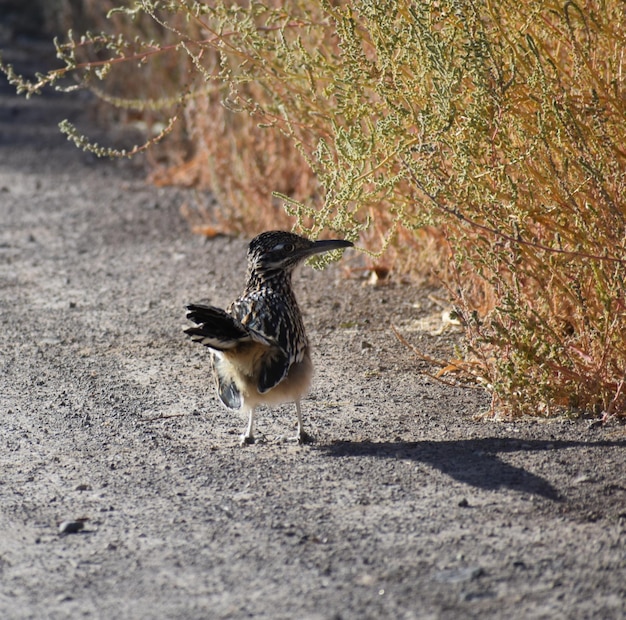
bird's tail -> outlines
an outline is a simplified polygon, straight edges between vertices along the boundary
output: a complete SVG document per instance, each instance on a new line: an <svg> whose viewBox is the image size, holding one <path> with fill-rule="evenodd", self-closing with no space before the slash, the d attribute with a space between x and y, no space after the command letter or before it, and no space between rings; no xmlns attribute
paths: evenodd
<svg viewBox="0 0 626 620"><path fill-rule="evenodd" d="M222 309L204 304L192 304L187 307L186 318L197 324L184 330L187 335L194 341L211 348L221 351L231 349L243 342L251 340L250 333L242 324Z"/></svg>

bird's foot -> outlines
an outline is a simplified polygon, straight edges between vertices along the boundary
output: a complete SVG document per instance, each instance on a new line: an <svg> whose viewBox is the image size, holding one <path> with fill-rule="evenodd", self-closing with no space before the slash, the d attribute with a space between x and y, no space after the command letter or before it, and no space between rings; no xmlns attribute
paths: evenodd
<svg viewBox="0 0 626 620"><path fill-rule="evenodd" d="M263 444L267 442L267 438L264 434L260 433L260 436L255 435L255 436L244 433L240 435L240 445L244 446L256 444Z"/></svg>
<svg viewBox="0 0 626 620"><path fill-rule="evenodd" d="M303 431L301 431L296 437L297 442L302 445L307 444L311 444L315 442L315 438L311 435Z"/></svg>
<svg viewBox="0 0 626 620"><path fill-rule="evenodd" d="M300 432L300 433L294 436L290 436L288 437L284 436L280 436L276 439L281 442L290 442L297 443L301 445L314 443L315 441L314 437L303 431Z"/></svg>
<svg viewBox="0 0 626 620"><path fill-rule="evenodd" d="M252 445L255 443L255 439L253 435L242 434L240 437L240 444L243 448L243 446Z"/></svg>

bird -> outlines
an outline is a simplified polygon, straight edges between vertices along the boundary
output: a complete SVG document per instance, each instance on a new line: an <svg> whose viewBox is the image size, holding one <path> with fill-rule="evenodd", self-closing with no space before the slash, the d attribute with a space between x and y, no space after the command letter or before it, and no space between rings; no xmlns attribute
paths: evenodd
<svg viewBox="0 0 626 620"><path fill-rule="evenodd" d="M297 435L293 438L300 443L308 443L314 440L303 428L300 402L309 389L313 373L310 348L301 313L292 286L292 273L306 259L316 254L353 247L353 242L339 239L313 241L293 233L282 231L266 231L254 237L248 245L246 283L243 292L226 310L214 306L198 303L188 305L186 316L195 325L184 330L192 341L208 347L211 353L218 395L224 406L248 413L247 427L239 439L242 446L255 443L254 431L256 410L259 405L276 405L288 402L295 403L297 419Z"/></svg>

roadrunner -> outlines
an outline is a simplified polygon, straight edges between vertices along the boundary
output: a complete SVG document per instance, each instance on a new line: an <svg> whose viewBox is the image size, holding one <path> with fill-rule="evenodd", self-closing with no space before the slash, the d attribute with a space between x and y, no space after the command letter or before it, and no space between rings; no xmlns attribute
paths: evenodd
<svg viewBox="0 0 626 620"><path fill-rule="evenodd" d="M298 426L296 439L301 443L311 441L310 437L303 429L300 401L309 388L313 372L309 346L301 314L292 287L292 274L296 266L311 255L353 246L352 242L341 240L327 240L313 241L288 232L273 231L260 234L250 242L247 257L247 283L241 296L233 302L226 311L213 306L198 304L187 305L187 317L197 325L184 330L192 340L206 346L211 350L219 397L228 408L246 410L249 416L247 427L241 438L242 445L254 443L255 410L259 404L275 405L287 402L295 402Z"/></svg>

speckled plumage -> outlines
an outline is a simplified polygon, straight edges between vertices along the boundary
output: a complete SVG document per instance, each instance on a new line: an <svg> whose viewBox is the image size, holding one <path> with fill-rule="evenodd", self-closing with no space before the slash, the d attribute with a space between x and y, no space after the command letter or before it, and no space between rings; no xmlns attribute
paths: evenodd
<svg viewBox="0 0 626 620"><path fill-rule="evenodd" d="M302 442L310 439L301 426L300 400L309 388L313 370L309 352L309 346L300 310L292 288L291 276L294 268L306 258L318 253L352 246L351 242L340 240L311 241L289 232L271 231L260 234L251 241L248 251L247 282L244 291L225 311L216 307L199 304L188 305L187 318L197 324L185 330L192 340L211 348L219 397L225 405L234 409L245 409L250 413L246 431L242 436L242 443L254 443L254 417L256 407L261 404L295 403L298 419L298 440Z"/></svg>

